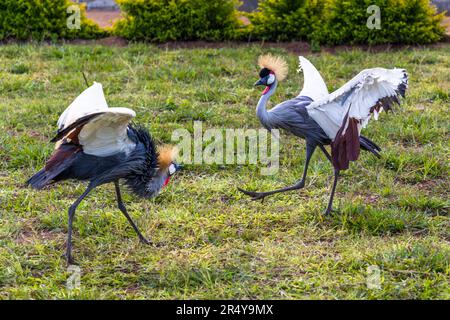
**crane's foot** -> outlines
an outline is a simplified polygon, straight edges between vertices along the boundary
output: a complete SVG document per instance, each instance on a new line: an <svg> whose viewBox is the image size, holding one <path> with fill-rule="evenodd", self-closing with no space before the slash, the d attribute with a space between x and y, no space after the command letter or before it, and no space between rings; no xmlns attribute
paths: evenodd
<svg viewBox="0 0 450 320"><path fill-rule="evenodd" d="M327 216L331 216L332 214L336 212L337 211L332 208L328 208L324 211L323 215Z"/></svg>
<svg viewBox="0 0 450 320"><path fill-rule="evenodd" d="M67 253L63 256L66 258L67 264L68 266L73 265L78 265L75 261L73 257L70 253Z"/></svg>
<svg viewBox="0 0 450 320"><path fill-rule="evenodd" d="M251 197L251 200L256 201L256 200L260 200L263 202L265 197L269 195L268 193L260 192L247 191L242 189L238 187L237 189L241 192Z"/></svg>
<svg viewBox="0 0 450 320"><path fill-rule="evenodd" d="M153 242L149 240L142 236L140 237L139 238L141 243L145 244L146 245L153 245Z"/></svg>

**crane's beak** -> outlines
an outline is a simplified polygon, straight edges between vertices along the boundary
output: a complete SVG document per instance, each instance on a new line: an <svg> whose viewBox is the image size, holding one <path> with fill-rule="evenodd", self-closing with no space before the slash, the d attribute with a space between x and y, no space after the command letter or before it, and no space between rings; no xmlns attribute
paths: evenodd
<svg viewBox="0 0 450 320"><path fill-rule="evenodd" d="M266 86L263 92L262 91L262 95L265 95L270 89L270 85L267 84L268 79L268 75L267 77L260 78L257 82L255 82L254 86L258 86L263 85L261 86Z"/></svg>
<svg viewBox="0 0 450 320"><path fill-rule="evenodd" d="M267 85L264 83L264 79L260 79L254 83L254 86Z"/></svg>

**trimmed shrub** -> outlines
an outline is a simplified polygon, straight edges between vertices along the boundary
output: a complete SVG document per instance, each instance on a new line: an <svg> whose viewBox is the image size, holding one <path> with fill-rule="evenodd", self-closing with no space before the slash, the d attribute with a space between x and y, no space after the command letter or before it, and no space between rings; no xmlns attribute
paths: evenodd
<svg viewBox="0 0 450 320"><path fill-rule="evenodd" d="M251 23L248 27L249 38L255 39L279 41L296 40L303 40L312 41L321 30L323 23L324 10L328 0L264 0L260 3L257 11L247 15Z"/></svg>
<svg viewBox="0 0 450 320"><path fill-rule="evenodd" d="M235 0L165 0L117 0L118 3L125 14L125 18L116 22L113 29L115 34L131 40L142 40L158 42L162 42L170 40L194 40L198 39L209 40L224 40L233 39L237 37L238 30L241 24L238 18L238 13L235 8L238 2Z"/></svg>
<svg viewBox="0 0 450 320"><path fill-rule="evenodd" d="M437 14L435 8L431 5L429 0L262 0L256 12L248 14L251 24L248 28L249 38L253 39L281 41L304 40L317 44L378 44L391 43L414 44L425 44L438 41L444 36L444 29L441 25L443 14ZM368 7L374 5L379 6L381 15L381 29L369 28L367 22L372 13L367 11Z"/></svg>
<svg viewBox="0 0 450 320"><path fill-rule="evenodd" d="M68 7L75 4L68 0L0 0L0 40L8 39L29 40L47 40L83 38L85 39L96 38L104 35L105 31L101 30L99 26L92 21L86 18L84 5L80 7L81 11L81 29L69 29L67 25L67 19L71 16L67 11Z"/></svg>
<svg viewBox="0 0 450 320"><path fill-rule="evenodd" d="M435 7L431 6L429 0L332 0L323 30L319 35L321 43L334 44L378 44L391 43L414 44L425 44L438 41L444 36L444 29L441 25L443 14L437 14ZM371 29L367 27L367 20L372 13L367 13L367 8L372 5L376 5L380 8L381 18L381 22L380 29Z"/></svg>

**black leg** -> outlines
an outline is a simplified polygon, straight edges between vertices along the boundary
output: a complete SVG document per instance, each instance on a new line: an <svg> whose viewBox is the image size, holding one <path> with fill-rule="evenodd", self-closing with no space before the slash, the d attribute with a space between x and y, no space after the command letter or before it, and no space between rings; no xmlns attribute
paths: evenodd
<svg viewBox="0 0 450 320"><path fill-rule="evenodd" d="M331 156L323 145L319 145L319 147L325 155L330 162L332 163L332 159Z"/></svg>
<svg viewBox="0 0 450 320"><path fill-rule="evenodd" d="M295 184L291 186L279 189L266 192L258 192L248 191L238 188L239 191L249 196L254 200L258 200L259 199L264 200L265 197L274 194L289 191L301 189L305 186L305 182L308 168L310 160L315 150L316 146L315 144L307 144L306 159L302 179Z"/></svg>
<svg viewBox="0 0 450 320"><path fill-rule="evenodd" d="M334 180L329 201L327 208L325 212L325 215L329 215L332 211L332 206L335 192L339 175L339 170L336 170L335 168Z"/></svg>
<svg viewBox="0 0 450 320"><path fill-rule="evenodd" d="M129 215L124 204L122 200L120 188L118 180L114 182L116 191L118 206L118 207L125 216L135 231L139 238L142 243L146 244L150 244L152 243L143 236L138 228Z"/></svg>
<svg viewBox="0 0 450 320"><path fill-rule="evenodd" d="M72 254L72 237L73 221L76 209L81 202L89 193L91 191L97 186L90 183L88 187L81 196L73 203L69 209L68 214L68 237L67 239L66 258L69 265L74 264L75 264Z"/></svg>

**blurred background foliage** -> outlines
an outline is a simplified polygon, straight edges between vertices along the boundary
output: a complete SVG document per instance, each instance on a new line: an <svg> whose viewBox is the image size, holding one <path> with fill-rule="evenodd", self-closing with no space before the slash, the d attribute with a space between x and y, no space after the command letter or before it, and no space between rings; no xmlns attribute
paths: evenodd
<svg viewBox="0 0 450 320"><path fill-rule="evenodd" d="M112 35L122 37L128 40L158 42L192 40L223 41L233 40L250 41L307 41L311 43L332 45L341 44L426 44L436 42L442 39L445 33L445 29L442 24L445 12L439 13L429 0L260 0L257 9L252 11L257 2L247 3L237 0L116 0L122 12L122 19L116 21L112 27L104 29L99 28L94 22L86 18L85 5L81 6L81 29L70 30L67 26L68 13L67 8L74 3L68 0L1 0L0 5L0 40L16 39L21 40L51 40L80 38L89 39ZM371 5L379 6L381 14L381 29L371 29L367 27L367 20L373 14L366 10ZM246 10L251 12L238 11Z"/></svg>
<svg viewBox="0 0 450 320"><path fill-rule="evenodd" d="M44 40L73 39L77 38L88 39L98 38L106 35L108 33L103 30L94 22L86 18L85 5L80 5L80 29L71 29L67 27L67 22L72 12L68 8L75 3L68 0L0 0L0 40L10 39L25 40Z"/></svg>

